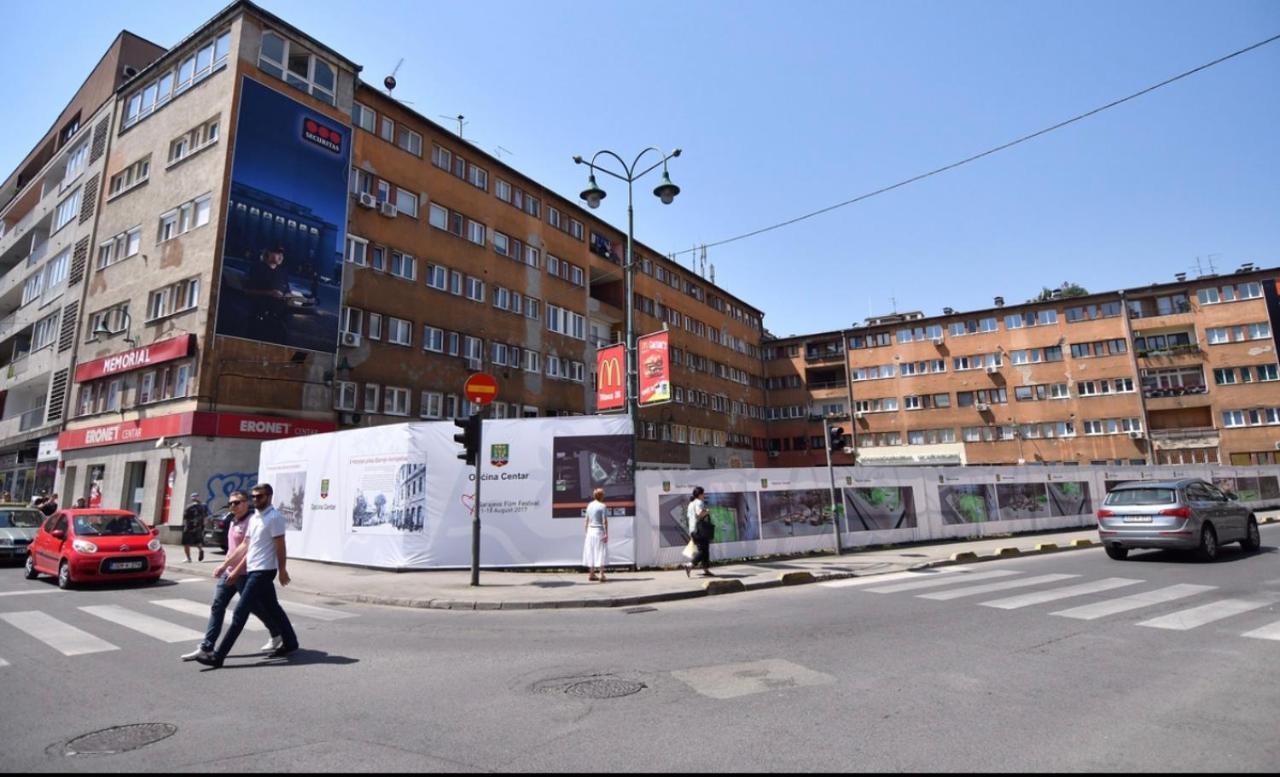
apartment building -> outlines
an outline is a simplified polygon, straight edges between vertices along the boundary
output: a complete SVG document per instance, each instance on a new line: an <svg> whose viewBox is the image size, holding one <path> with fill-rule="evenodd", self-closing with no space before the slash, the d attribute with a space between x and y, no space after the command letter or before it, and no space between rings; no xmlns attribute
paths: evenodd
<svg viewBox="0 0 1280 777"><path fill-rule="evenodd" d="M500 418L594 413L596 347L622 341L625 332L624 233L362 81L354 104L355 150L350 180L350 219L339 369L333 401L344 426L462 417L474 411L461 392L467 376L479 370L495 374L500 388L491 415ZM637 243L634 297L636 334L669 330L674 374L673 403L641 409L638 454L640 466L750 466L763 446L763 383L759 348L762 313L645 246Z"/></svg>
<svg viewBox="0 0 1280 777"><path fill-rule="evenodd" d="M1280 321L1276 270L1245 265L1236 272L1144 287L1006 306L998 296L990 309L928 317L916 311L875 318L856 328L773 340L766 343L770 463L780 466L810 466L826 463L822 418L832 415L851 437L850 450L835 453L835 463L886 464L1176 464L1180 463L1267 464L1280 462L1280 395L1275 330Z"/></svg>
<svg viewBox="0 0 1280 777"><path fill-rule="evenodd" d="M21 501L56 487L58 468L57 436L65 415L86 268L96 222L115 89L164 50L127 32L118 35L54 123L0 189L0 490Z"/></svg>

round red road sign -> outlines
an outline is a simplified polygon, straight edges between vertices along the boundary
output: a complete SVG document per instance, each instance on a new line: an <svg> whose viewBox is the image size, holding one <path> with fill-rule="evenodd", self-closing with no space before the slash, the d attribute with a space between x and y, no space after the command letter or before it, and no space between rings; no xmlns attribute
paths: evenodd
<svg viewBox="0 0 1280 777"><path fill-rule="evenodd" d="M468 400L479 405L487 405L495 399L497 394L497 383L494 377L486 373L478 373L469 377L464 385L464 393Z"/></svg>

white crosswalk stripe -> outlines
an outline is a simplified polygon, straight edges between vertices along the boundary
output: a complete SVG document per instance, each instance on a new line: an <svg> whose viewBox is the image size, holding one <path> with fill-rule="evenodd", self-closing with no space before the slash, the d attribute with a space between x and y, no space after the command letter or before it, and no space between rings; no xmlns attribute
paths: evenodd
<svg viewBox="0 0 1280 777"><path fill-rule="evenodd" d="M1280 620L1257 629L1243 633L1242 636L1247 637L1261 639L1280 641Z"/></svg>
<svg viewBox="0 0 1280 777"><path fill-rule="evenodd" d="M0 667L9 666L9 662L2 658L0 658Z"/></svg>
<svg viewBox="0 0 1280 777"><path fill-rule="evenodd" d="M1216 590L1216 586L1190 584L1180 584L1154 590L1050 613L1054 615L1082 620L1090 620L1190 597L1212 590Z"/></svg>
<svg viewBox="0 0 1280 777"><path fill-rule="evenodd" d="M1075 578L1079 575L1069 574L1047 574L1028 578L969 586L938 592L916 595L921 598L944 601L963 597L1037 585Z"/></svg>
<svg viewBox="0 0 1280 777"><path fill-rule="evenodd" d="M967 577L972 574L962 567L946 567L917 571L911 571L842 579L822 582L818 586L833 588L855 587L881 584L894 581L932 579L942 576L949 578L956 576Z"/></svg>
<svg viewBox="0 0 1280 777"><path fill-rule="evenodd" d="M203 638L203 633L116 605L97 605L78 608L87 613L165 642L173 643L177 642L198 641Z"/></svg>
<svg viewBox="0 0 1280 777"><path fill-rule="evenodd" d="M356 613L345 612L328 608L280 600L280 603L288 615L301 617L324 621L334 621L347 618L358 617Z"/></svg>
<svg viewBox="0 0 1280 777"><path fill-rule="evenodd" d="M1100 592L1145 582L1141 580L1122 578L1106 578L1101 580L1083 583L1077 585L1037 592L979 603L983 606L1004 609L1015 609L1071 597Z"/></svg>
<svg viewBox="0 0 1280 777"><path fill-rule="evenodd" d="M52 588L47 589L37 589L16 591L0 592L0 597L27 595L63 593L63 589Z"/></svg>
<svg viewBox="0 0 1280 777"><path fill-rule="evenodd" d="M117 650L117 646L41 612L35 611L0 613L0 618L22 631L67 656L71 656Z"/></svg>
<svg viewBox="0 0 1280 777"><path fill-rule="evenodd" d="M1171 630L1187 630L1273 604L1272 599L1222 599L1203 605L1141 622L1136 625Z"/></svg>
<svg viewBox="0 0 1280 777"><path fill-rule="evenodd" d="M953 575L940 577L936 576L921 580L918 575L915 579L905 582L900 582L866 588L867 591L881 594L943 586L982 579L988 579L1016 575L1022 573L1012 570L995 570L959 576Z"/></svg>
<svg viewBox="0 0 1280 777"><path fill-rule="evenodd" d="M210 605L186 599L165 599L163 600L151 600L151 604L194 616L198 616L207 620L210 612ZM266 631L266 627L255 617L250 617L244 626L245 631L261 632ZM224 626L229 625L232 615L233 607L229 607L224 619Z"/></svg>

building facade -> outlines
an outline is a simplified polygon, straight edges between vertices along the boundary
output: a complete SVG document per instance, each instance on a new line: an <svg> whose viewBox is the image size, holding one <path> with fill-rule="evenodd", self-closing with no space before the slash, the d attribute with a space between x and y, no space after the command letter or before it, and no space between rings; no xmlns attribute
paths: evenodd
<svg viewBox="0 0 1280 777"><path fill-rule="evenodd" d="M851 435L849 450L835 452L835 463L888 464L1146 464L1215 463L1242 465L1280 463L1280 396L1275 329L1280 324L1279 271L1244 266L1237 272L1138 288L1006 306L1000 297L991 309L929 317L914 312L883 317L856 328L769 341L765 348L769 393L769 460L780 467L825 465L824 416Z"/></svg>

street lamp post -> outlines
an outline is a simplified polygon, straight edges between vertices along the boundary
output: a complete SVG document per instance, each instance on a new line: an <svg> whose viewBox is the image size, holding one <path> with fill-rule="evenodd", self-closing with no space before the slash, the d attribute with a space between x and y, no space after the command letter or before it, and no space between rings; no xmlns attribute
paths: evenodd
<svg viewBox="0 0 1280 777"><path fill-rule="evenodd" d="M637 358L634 325L634 284L633 235L634 227L632 186L634 182L659 166L663 167L662 181L652 192L665 204L670 204L681 189L670 180L666 167L668 160L680 156L681 152L677 147L668 155L654 145L641 151L629 166L617 153L607 150L596 151L589 162L580 156L573 157L575 164L588 164L590 169L588 187L579 195L591 209L596 209L607 194L597 185L594 173L597 170L627 183L628 199L627 213L628 218L626 252L624 265L625 309L625 342L628 410L633 424L632 457L633 472L638 463L639 407ZM608 155L618 162L625 174L621 174L596 165L596 159L602 155ZM663 158L637 174L636 169L641 159L652 150Z"/></svg>

